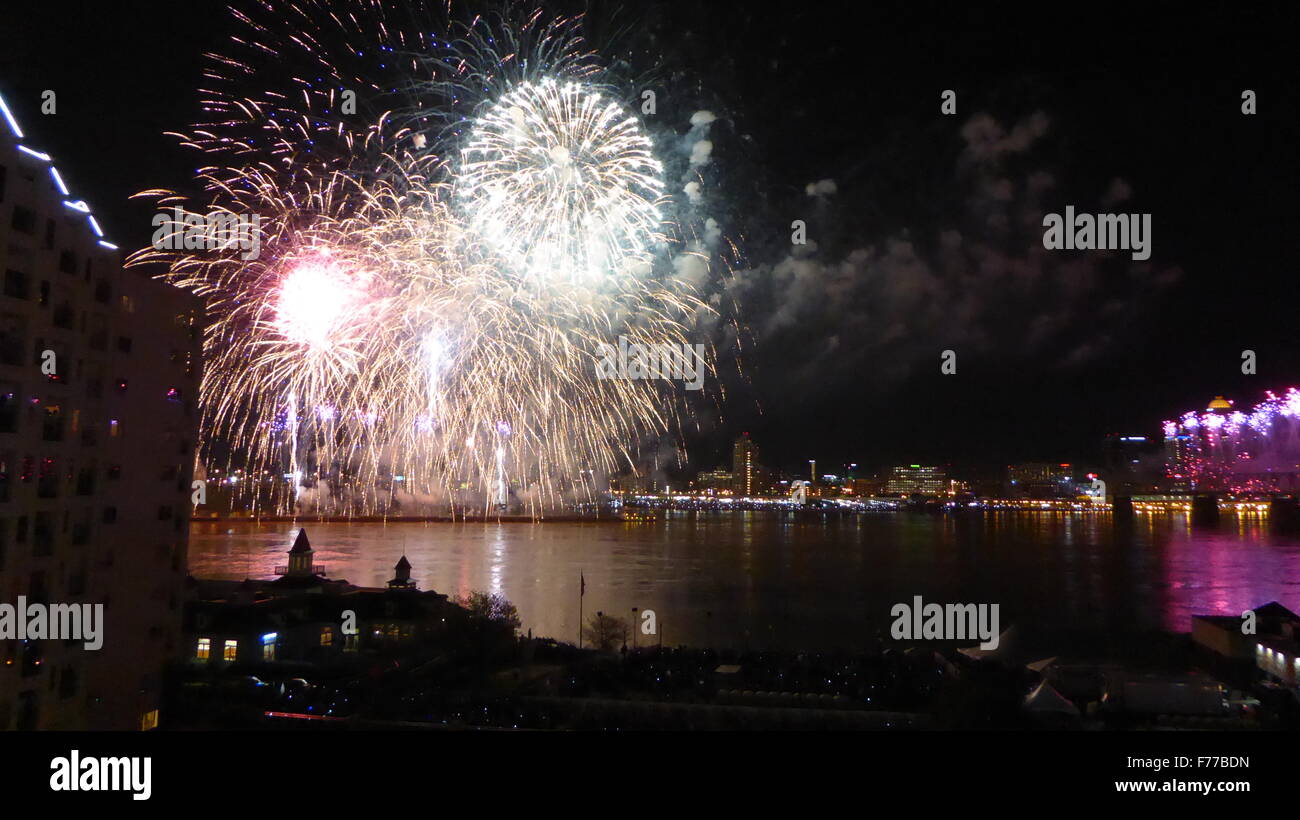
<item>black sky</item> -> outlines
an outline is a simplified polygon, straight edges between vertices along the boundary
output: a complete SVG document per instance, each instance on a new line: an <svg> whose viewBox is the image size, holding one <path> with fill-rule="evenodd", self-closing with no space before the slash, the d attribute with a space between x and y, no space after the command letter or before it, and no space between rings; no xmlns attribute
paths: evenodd
<svg viewBox="0 0 1300 820"><path fill-rule="evenodd" d="M1106 432L1155 432L1159 421L1224 393L1246 403L1300 381L1295 329L1300 173L1294 36L1300 16L1293 4L1210 11L1185 3L1079 4L1056 10L1042 4L684 2L628 3L619 15L641 55L654 54L668 117L706 108L716 113L713 160L705 171L724 232L744 249L745 318L754 328L745 362L748 384L731 384L720 420L687 437L695 467L725 461L731 436L749 430L770 463L795 469L807 459L881 465L897 460L996 463L1033 459L1087 461ZM199 159L162 134L196 119L201 52L219 48L230 30L223 3L44 3L15 6L0 24L0 87L38 147L54 154L73 192L96 206L111 237L126 250L148 242L150 206L125 204L127 195L149 187L184 187ZM1060 281L1006 293L975 276L944 277L935 315L922 302L895 316L856 307L890 303L909 285L891 264L872 262L845 274L840 304L807 305L791 325L769 333L772 315L790 302L765 279L789 252L789 222L805 218L818 245L818 263L835 268L855 251L905 238L933 265L946 229L1014 260L1030 252L1033 236L987 230L981 184L1004 178L1018 194L1036 172L1055 180L1046 207L1095 207L1118 177L1133 193L1113 210L1153 214L1153 269L1178 273L1165 287L1135 287L1113 260L1090 270L1091 292L1074 303L1059 302ZM1041 112L1047 132L991 169L971 169L963 129L980 114L1009 131ZM804 194L805 184L834 178L838 193L819 202ZM1061 319L1045 337L1025 332L1038 310ZM959 355L958 375L941 376L938 352L952 345ZM940 116L939 94L948 87L958 92L958 116ZM58 91L58 114L39 115L39 94L46 87ZM1240 374L1240 353L1248 347L1259 355L1259 375ZM1258 93L1258 115L1242 116L1240 94L1246 87ZM1071 360L1072 343L1095 338L1088 355ZM980 305L971 315L942 315L955 304ZM899 318L900 338L881 341L891 318ZM822 356L826 339L855 355Z"/></svg>

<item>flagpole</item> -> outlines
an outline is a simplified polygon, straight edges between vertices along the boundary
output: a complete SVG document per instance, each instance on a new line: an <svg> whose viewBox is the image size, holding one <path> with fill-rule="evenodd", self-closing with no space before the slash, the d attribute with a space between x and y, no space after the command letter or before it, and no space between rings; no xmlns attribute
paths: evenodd
<svg viewBox="0 0 1300 820"><path fill-rule="evenodd" d="M578 648L581 649L582 645L582 633L583 611L583 598L585 595L585 578L580 571L580 612L579 623Z"/></svg>

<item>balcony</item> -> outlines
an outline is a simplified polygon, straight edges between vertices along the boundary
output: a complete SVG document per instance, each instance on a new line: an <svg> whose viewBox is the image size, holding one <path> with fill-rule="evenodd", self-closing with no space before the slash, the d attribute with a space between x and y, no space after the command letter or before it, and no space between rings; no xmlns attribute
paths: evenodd
<svg viewBox="0 0 1300 820"><path fill-rule="evenodd" d="M319 565L313 564L310 568L311 575L326 576L327 574L324 565ZM290 571L290 567L283 565L275 567L275 575L288 575Z"/></svg>

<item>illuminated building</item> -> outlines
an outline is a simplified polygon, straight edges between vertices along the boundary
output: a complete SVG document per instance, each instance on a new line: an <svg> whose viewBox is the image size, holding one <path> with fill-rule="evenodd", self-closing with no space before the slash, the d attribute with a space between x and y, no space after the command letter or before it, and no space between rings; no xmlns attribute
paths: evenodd
<svg viewBox="0 0 1300 820"><path fill-rule="evenodd" d="M722 493L729 494L733 491L734 479L733 474L723 469L700 473L696 482L696 490L711 495L716 495Z"/></svg>
<svg viewBox="0 0 1300 820"><path fill-rule="evenodd" d="M180 648L180 602L186 570L202 334L201 304L195 297L142 275L123 271L117 248L107 241L91 207L71 193L56 159L35 149L0 99L0 270L5 274L0 302L0 601L103 605L102 648L89 652L78 642L43 640L6 642L0 650L0 729L142 729L158 725L163 666Z"/></svg>
<svg viewBox="0 0 1300 820"><path fill-rule="evenodd" d="M860 496L873 496L885 493L887 482L879 477L861 477L851 479L851 488L853 495Z"/></svg>
<svg viewBox="0 0 1300 820"><path fill-rule="evenodd" d="M1007 471L1010 494L1014 496L1026 496L1032 498L1047 498L1071 494L1069 488L1071 473L1071 465L1067 463L1056 463L1028 462L1008 466Z"/></svg>
<svg viewBox="0 0 1300 820"><path fill-rule="evenodd" d="M289 555L290 567L276 580L223 581L199 579L185 608L184 658L193 666L220 668L235 662L255 664L336 662L358 652L397 648L444 632L450 619L462 618L465 613L437 592L419 590L405 555L394 565L394 577L382 588L360 587L341 581L329 581L311 562L311 549L302 530ZM345 631L338 614L349 609L355 614L355 631Z"/></svg>
<svg viewBox="0 0 1300 820"><path fill-rule="evenodd" d="M758 448L750 439L747 431L735 442L733 450L733 490L736 495L743 497L753 496L757 490L756 482L758 478Z"/></svg>
<svg viewBox="0 0 1300 820"><path fill-rule="evenodd" d="M893 467L885 491L892 495L908 495L917 494L937 496L945 490L947 482L946 470L942 467L913 464Z"/></svg>

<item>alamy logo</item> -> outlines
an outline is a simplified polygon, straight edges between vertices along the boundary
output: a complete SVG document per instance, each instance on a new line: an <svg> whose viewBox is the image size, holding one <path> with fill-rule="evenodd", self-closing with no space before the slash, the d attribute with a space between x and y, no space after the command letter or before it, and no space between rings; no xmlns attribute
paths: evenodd
<svg viewBox="0 0 1300 820"><path fill-rule="evenodd" d="M170 214L164 211L154 215L151 224L157 229L152 236L152 247L156 250L222 250L237 249L244 252L240 258L246 261L259 258L261 242L261 217L257 214L237 214L230 212L213 212L206 215L185 210L177 205Z"/></svg>
<svg viewBox="0 0 1300 820"><path fill-rule="evenodd" d="M55 791L131 791L133 800L148 800L151 795L151 758L125 757L81 758L78 750L73 749L68 757L55 757L51 762L50 790Z"/></svg>
<svg viewBox="0 0 1300 820"><path fill-rule="evenodd" d="M1043 220L1043 246L1050 250L1130 250L1132 259L1138 261L1150 259L1152 234L1151 214L1076 214L1073 206L1067 206L1064 217L1059 214L1047 214Z"/></svg>
<svg viewBox="0 0 1300 820"><path fill-rule="evenodd" d="M82 640L84 649L93 651L102 647L103 604L57 604L27 603L25 596L18 596L16 604L0 603L0 640Z"/></svg>
<svg viewBox="0 0 1300 820"><path fill-rule="evenodd" d="M596 367L597 377L603 379L657 379L686 381L686 390L701 390L703 385L705 365L704 345L672 344L667 343L653 344L628 343L626 336L620 336L618 347L603 343L599 346L598 354L601 358Z"/></svg>
<svg viewBox="0 0 1300 820"><path fill-rule="evenodd" d="M978 638L980 649L995 650L999 643L999 604L923 604L922 596L914 596L913 604L901 603L892 606L891 613L895 620L891 628L891 636L896 640L968 640Z"/></svg>

